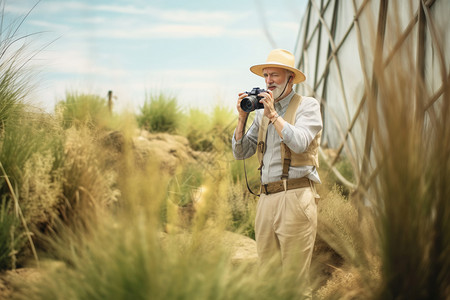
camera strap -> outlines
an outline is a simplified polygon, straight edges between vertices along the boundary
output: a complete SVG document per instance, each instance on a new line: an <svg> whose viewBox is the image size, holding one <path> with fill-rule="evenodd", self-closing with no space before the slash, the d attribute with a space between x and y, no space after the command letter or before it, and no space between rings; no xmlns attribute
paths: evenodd
<svg viewBox="0 0 450 300"><path fill-rule="evenodd" d="M247 177L246 165L245 164L245 158L243 162L244 166L244 170L246 182L246 185L249 192L254 195L259 197L260 195L261 194L256 194L256 193L252 191L249 185Z"/></svg>
<svg viewBox="0 0 450 300"><path fill-rule="evenodd" d="M246 168L245 159L244 157L243 162L244 168L244 172L246 183L247 188L250 193L254 195L259 197L261 195L252 191L252 190L249 185L248 180ZM243 134L242 139L244 138L247 133L245 130L249 114L247 114L244 124L243 129ZM241 146L242 148L242 143Z"/></svg>
<svg viewBox="0 0 450 300"><path fill-rule="evenodd" d="M289 81L292 76L290 77L289 77L288 81L287 81L283 90L279 96L275 99L273 100L276 100L280 98L284 93L286 89L288 84L289 84Z"/></svg>

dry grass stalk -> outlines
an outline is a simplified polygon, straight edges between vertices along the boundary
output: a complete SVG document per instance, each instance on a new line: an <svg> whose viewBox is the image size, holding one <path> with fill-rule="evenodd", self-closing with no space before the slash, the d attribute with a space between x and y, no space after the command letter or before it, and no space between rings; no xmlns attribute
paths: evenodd
<svg viewBox="0 0 450 300"><path fill-rule="evenodd" d="M18 198L17 198L12 185L10 181L6 172L3 167L3 165L0 161L0 167L2 171L4 177L10 190L11 196L13 198L14 202L14 209L18 218L20 218L20 219L25 230L26 235L30 245L37 267L41 266L40 265L39 260L34 243L32 238L32 234L28 227L28 226L19 204Z"/></svg>

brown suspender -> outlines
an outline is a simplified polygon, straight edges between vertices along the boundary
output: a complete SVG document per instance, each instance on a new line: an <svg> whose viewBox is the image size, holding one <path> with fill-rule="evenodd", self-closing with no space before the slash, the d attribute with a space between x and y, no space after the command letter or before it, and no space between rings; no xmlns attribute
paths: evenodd
<svg viewBox="0 0 450 300"><path fill-rule="evenodd" d="M266 145L267 131L270 120L265 116L263 116L260 126L258 134L258 138L257 153L260 164L259 170L262 172L263 162L263 157L267 147ZM295 94L292 98L289 104L286 112L283 118L285 121L293 125L295 122L295 118L297 110L302 100L302 96ZM282 173L281 180L287 180L290 166L291 162L291 153L290 149L286 146L284 142L281 142L281 155L283 167L282 168Z"/></svg>

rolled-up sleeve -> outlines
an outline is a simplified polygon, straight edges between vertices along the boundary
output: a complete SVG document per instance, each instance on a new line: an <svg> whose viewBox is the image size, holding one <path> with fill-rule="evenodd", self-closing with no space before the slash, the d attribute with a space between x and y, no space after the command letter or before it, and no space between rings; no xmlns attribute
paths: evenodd
<svg viewBox="0 0 450 300"><path fill-rule="evenodd" d="M312 141L322 128L322 121L319 102L315 99L311 97L304 97L297 111L294 126L286 122L282 130L283 141L290 149L296 153L304 153Z"/></svg>
<svg viewBox="0 0 450 300"><path fill-rule="evenodd" d="M232 149L234 157L239 160L246 159L250 157L256 153L257 144L257 140L261 115L258 110L255 116L255 118L252 124L248 130L239 141L236 142L235 131L232 138Z"/></svg>

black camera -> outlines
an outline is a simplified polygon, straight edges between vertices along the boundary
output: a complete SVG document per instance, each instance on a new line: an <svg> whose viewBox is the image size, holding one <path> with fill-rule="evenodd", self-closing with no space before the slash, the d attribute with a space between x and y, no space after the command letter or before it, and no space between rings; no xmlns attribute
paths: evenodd
<svg viewBox="0 0 450 300"><path fill-rule="evenodd" d="M247 112L251 112L257 109L263 109L264 105L263 104L259 102L263 97L257 95L264 92L266 92L266 90L256 87L251 90L251 92L244 92L249 95L248 96L242 99L240 105L243 111Z"/></svg>

